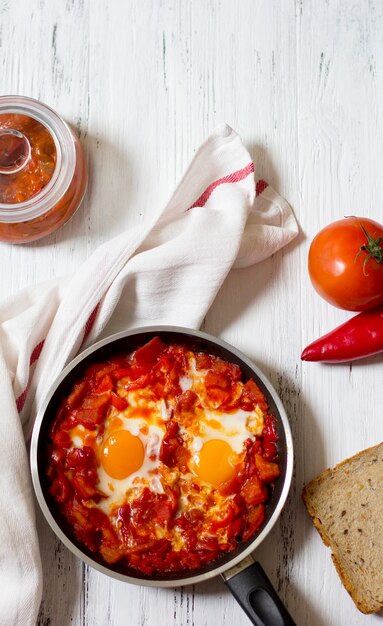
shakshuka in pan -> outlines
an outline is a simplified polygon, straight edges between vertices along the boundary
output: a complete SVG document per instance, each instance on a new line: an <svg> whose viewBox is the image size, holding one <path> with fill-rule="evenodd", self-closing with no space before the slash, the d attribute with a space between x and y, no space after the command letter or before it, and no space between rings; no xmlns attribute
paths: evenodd
<svg viewBox="0 0 383 626"><path fill-rule="evenodd" d="M281 473L274 420L262 391L253 379L245 380L240 367L208 353L190 349L181 343L166 343L158 337L128 354L121 354L104 362L90 365L62 402L51 426L46 465L50 494L58 511L80 544L107 564L117 563L147 575L198 569L251 538L262 526L274 483Z"/></svg>

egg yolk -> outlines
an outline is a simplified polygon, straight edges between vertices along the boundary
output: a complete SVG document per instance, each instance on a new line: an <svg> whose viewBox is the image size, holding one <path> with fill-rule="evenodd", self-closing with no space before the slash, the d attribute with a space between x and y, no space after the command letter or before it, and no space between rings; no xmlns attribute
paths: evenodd
<svg viewBox="0 0 383 626"><path fill-rule="evenodd" d="M144 460L144 447L142 442L139 437L132 435L128 430L119 430L112 433L105 441L102 447L101 454L101 463L104 469L109 476L116 479L123 479L135 472L140 468Z"/></svg>
<svg viewBox="0 0 383 626"><path fill-rule="evenodd" d="M202 480L216 486L230 479L235 474L235 469L230 462L230 458L234 452L226 441L218 439L213 439L206 442L202 447L199 453L195 455L193 472Z"/></svg>

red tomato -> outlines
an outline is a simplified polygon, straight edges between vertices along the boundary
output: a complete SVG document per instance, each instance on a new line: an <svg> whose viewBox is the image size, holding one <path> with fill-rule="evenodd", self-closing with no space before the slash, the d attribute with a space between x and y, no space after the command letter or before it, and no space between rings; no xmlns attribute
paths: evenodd
<svg viewBox="0 0 383 626"><path fill-rule="evenodd" d="M316 290L323 298L336 307L352 311L365 311L383 303L383 249L381 245L383 234L383 226L367 218L349 217L330 224L318 233L311 243L308 258L308 270L313 285Z"/></svg>

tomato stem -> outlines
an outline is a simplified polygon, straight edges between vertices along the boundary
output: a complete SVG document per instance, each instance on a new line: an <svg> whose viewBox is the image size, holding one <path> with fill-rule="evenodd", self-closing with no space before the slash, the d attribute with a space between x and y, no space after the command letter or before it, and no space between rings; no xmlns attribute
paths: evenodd
<svg viewBox="0 0 383 626"><path fill-rule="evenodd" d="M364 226L359 222L360 225L367 239L367 244L362 245L355 257L355 261L362 252L366 252L368 253L364 260L363 265L363 271L364 275L367 275L366 269L366 265L370 258L375 258L377 263L381 263L383 260L383 248L381 247L382 237L380 237L376 240L372 238L366 230Z"/></svg>

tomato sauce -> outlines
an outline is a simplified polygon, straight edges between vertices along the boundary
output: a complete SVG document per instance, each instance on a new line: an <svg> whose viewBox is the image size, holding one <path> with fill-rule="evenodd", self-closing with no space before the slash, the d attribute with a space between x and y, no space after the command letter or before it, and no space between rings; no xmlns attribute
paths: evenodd
<svg viewBox="0 0 383 626"><path fill-rule="evenodd" d="M34 241L49 234L65 223L73 214L78 207L84 195L87 183L87 172L85 160L81 146L77 138L59 116L43 104L28 98L18 97L2 97L0 101L0 241L19 243ZM13 108L24 112L13 112Z"/></svg>
<svg viewBox="0 0 383 626"><path fill-rule="evenodd" d="M46 470L50 486L49 491L59 514L68 523L77 541L108 564L117 563L127 570L131 568L149 576L154 573L196 570L235 549L239 543L251 539L264 523L266 508L281 470L278 460L277 437L274 417L270 413L264 394L252 378L245 382L239 367L212 355L192 351L183 345L167 344L156 337L134 352L91 365L62 402L51 428ZM148 471L148 476L158 475L162 482L162 488L157 490L139 477L109 508L104 507L107 496L101 478L102 473L100 452L105 451L105 441L111 441L127 414L135 417L140 407L158 406L158 401L168 407L168 412L156 420L164 432L158 448L147 446L147 454L156 469ZM249 432L244 438L242 451L238 454L230 476L218 484L209 484L194 471L189 432L199 432L201 416L213 413L234 420L246 411L262 417L262 427L258 434ZM184 389L185 379L190 371L190 362L197 381L193 388ZM142 419L147 420L147 428L142 430L145 436L154 426L149 420L149 408ZM117 493L119 482L114 480L111 493ZM82 436L81 444L75 437Z"/></svg>
<svg viewBox="0 0 383 626"><path fill-rule="evenodd" d="M1 160L0 161L0 203L13 204L24 202L35 196L50 182L55 169L57 152L53 137L45 126L36 120L25 115L11 114L0 116L0 135L2 130L15 128L27 141L30 147L30 156L24 167L15 173L1 173ZM7 152L12 158L12 152L9 148ZM15 154L15 158L20 155Z"/></svg>

